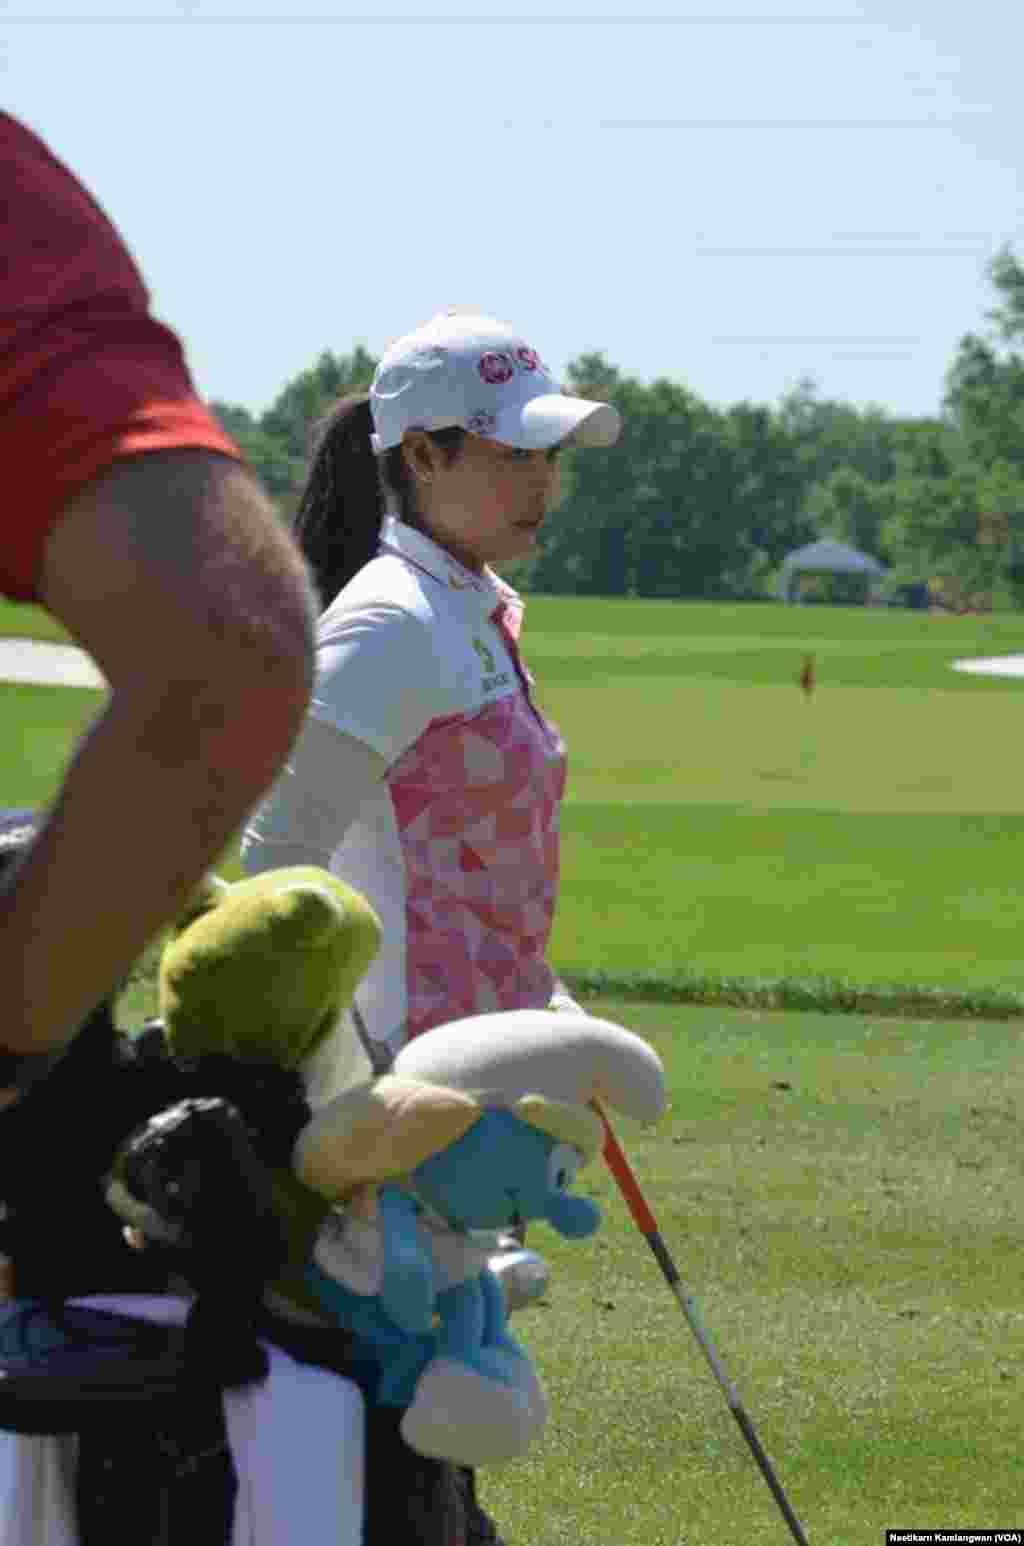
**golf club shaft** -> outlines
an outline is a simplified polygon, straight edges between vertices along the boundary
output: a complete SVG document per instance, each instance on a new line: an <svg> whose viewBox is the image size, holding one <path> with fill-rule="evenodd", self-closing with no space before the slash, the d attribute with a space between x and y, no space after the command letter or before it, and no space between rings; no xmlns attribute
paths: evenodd
<svg viewBox="0 0 1024 1546"><path fill-rule="evenodd" d="M610 1171L640 1232L646 1240L673 1294L677 1300L761 1472L798 1546L810 1546L806 1535L787 1498L736 1391L726 1374L712 1342L702 1323L695 1298L686 1290L628 1161L611 1128L609 1120L597 1100L591 1103L603 1124L605 1136L603 1155Z"/></svg>

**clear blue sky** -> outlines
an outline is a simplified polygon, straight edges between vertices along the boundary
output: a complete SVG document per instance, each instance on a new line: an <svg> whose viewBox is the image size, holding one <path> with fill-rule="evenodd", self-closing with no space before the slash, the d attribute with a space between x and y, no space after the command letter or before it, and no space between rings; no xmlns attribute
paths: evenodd
<svg viewBox="0 0 1024 1546"><path fill-rule="evenodd" d="M325 348L345 353L360 341L374 352L446 304L474 304L514 322L556 370L589 348L643 379L670 375L714 403L774 402L806 372L827 395L908 414L935 413L959 336L981 326L990 299L984 265L1005 241L1024 255L1023 21L1013 0L816 0L738 0L734 12L658 0L549 0L517 16L510 3L398 0L383 13L323 0L262 0L0 0L5 105L36 128L99 196L141 262L158 312L182 334L200 391L259 411Z"/></svg>

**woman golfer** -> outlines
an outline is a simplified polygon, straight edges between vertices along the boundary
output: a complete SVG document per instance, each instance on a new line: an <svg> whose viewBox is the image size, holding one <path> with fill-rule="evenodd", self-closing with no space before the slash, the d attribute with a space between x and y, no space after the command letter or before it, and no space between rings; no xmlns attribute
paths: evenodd
<svg viewBox="0 0 1024 1546"><path fill-rule="evenodd" d="M322 422L295 529L326 608L318 627L316 681L308 717L285 771L246 829L242 860L249 873L295 863L321 864L365 893L382 919L384 946L356 996L353 1015L376 1067L385 1068L409 1037L467 1015L569 1003L545 959L559 884L559 809L566 778L566 752L557 728L542 714L517 646L524 603L490 566L529 554L559 493L558 453L565 445L611 446L622 427L617 409L562 394L536 350L504 324L486 316L446 312L399 340L382 358L367 396L342 398ZM466 1473L464 1502L467 1546L498 1539ZM323 1100L344 1071L329 1040L321 1053L311 1089Z"/></svg>
<svg viewBox="0 0 1024 1546"><path fill-rule="evenodd" d="M505 325L483 315L442 314L390 347L378 368L368 395L343 398L323 422L295 526L326 606L318 630L316 683L307 722L283 774L246 829L242 860L250 873L290 863L318 863L366 894L384 922L382 952L356 996L359 1027L383 1067L409 1038L447 1021L478 1013L548 1006L557 984L545 957L557 895L559 807L566 778L565 749L556 727L541 713L517 645L524 603L489 566L530 553L559 489L558 453L567 444L608 446L617 439L621 421L614 407L563 395L535 350Z"/></svg>

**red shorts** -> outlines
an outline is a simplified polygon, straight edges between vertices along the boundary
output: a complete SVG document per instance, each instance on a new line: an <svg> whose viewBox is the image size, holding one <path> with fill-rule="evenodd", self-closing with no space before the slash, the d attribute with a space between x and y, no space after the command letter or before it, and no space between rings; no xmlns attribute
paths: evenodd
<svg viewBox="0 0 1024 1546"><path fill-rule="evenodd" d="M204 448L239 459L240 452L196 396L177 335L150 315L148 293L133 259L97 203L36 136L7 115L0 112L0 432L0 465L4 470L4 511L0 532L0 594L34 601L47 538L66 504L119 457L183 447Z"/></svg>

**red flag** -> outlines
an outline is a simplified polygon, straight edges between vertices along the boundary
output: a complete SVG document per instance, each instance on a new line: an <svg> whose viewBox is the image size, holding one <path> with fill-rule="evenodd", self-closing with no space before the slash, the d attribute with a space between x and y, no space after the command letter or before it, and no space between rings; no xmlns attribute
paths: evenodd
<svg viewBox="0 0 1024 1546"><path fill-rule="evenodd" d="M808 699L814 691L815 683L815 662L813 656L806 656L799 678L799 684Z"/></svg>

